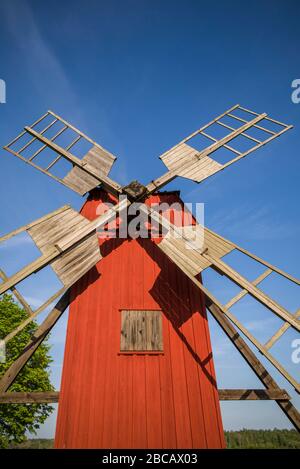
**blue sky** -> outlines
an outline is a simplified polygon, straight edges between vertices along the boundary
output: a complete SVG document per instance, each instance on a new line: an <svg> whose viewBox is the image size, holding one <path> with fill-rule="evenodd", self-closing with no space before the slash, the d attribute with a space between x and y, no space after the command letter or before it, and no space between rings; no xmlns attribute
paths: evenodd
<svg viewBox="0 0 300 469"><path fill-rule="evenodd" d="M300 78L299 61L299 24L300 4L296 1L252 1L250 5L240 1L217 1L212 3L201 1L69 1L51 2L7 0L0 3L0 79L5 80L7 88L7 104L0 104L0 143L2 147L25 126L50 109L61 115L119 157L110 175L122 184L136 178L145 183L164 172L165 168L157 156L187 135L236 103L294 125L293 129L240 163L199 185L182 179L173 181L167 188L180 190L185 202L205 202L205 221L209 227L299 278L299 169L300 106L291 102L292 80ZM2 150L0 195L2 200L1 233L6 233L67 203L78 209L83 199ZM259 383L212 320L211 329L219 387L261 387ZM289 423L274 403L252 403L222 403L224 425L226 429L288 427ZM239 310L245 321L259 337L275 330L278 323L247 298ZM19 238L13 246L1 248L1 266L12 272L21 262L30 261L37 252L31 249L24 238ZM20 288L34 307L54 291L58 284L47 270L36 283L27 280ZM53 383L59 388L66 321L65 316L51 336L52 350L55 361L52 367ZM267 290L292 311L300 306L296 290L276 280L265 284ZM290 363L291 341L296 335L290 330L275 351L293 374L299 377L299 366ZM207 274L205 283L224 301L237 290ZM54 415L37 434L47 437L54 435ZM273 373L279 383L293 395L295 404L300 405L300 399L278 374ZM18 248L22 254L12 256L13 248ZM252 278L257 275L253 267Z"/></svg>

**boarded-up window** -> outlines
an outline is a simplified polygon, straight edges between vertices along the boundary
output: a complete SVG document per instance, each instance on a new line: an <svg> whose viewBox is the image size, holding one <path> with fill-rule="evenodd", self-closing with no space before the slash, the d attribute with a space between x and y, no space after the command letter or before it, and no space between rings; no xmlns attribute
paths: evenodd
<svg viewBox="0 0 300 469"><path fill-rule="evenodd" d="M125 352L134 351L148 351L150 352L163 350L162 327L162 315L161 311L143 310L121 310L121 343L120 350Z"/></svg>

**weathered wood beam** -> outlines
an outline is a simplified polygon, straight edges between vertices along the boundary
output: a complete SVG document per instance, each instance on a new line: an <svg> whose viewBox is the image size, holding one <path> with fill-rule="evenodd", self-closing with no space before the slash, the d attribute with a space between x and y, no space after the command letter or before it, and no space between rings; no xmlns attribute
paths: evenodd
<svg viewBox="0 0 300 469"><path fill-rule="evenodd" d="M258 389L218 389L219 399L224 401L231 400L290 400L290 396L285 390L279 389L270 390ZM44 403L59 402L59 391L48 391L46 392L6 392L0 394L0 404L8 404L10 403L15 404L38 403Z"/></svg>
<svg viewBox="0 0 300 469"><path fill-rule="evenodd" d="M245 296L248 294L248 290L244 289L243 289L224 306L228 309L238 302L239 301ZM268 269L265 271L253 281L251 283L255 286L256 286L260 283L273 272L271 269ZM221 273L223 275L224 275L222 271Z"/></svg>
<svg viewBox="0 0 300 469"><path fill-rule="evenodd" d="M1 379L0 384L0 393L6 392L7 390L15 380L20 372L36 350L43 341L53 327L66 309L70 302L70 288L63 295L36 331L27 345L23 350L20 355L12 364L5 373Z"/></svg>
<svg viewBox="0 0 300 469"><path fill-rule="evenodd" d="M207 253L203 253L203 256L208 260L224 274L228 278L236 284L247 291L248 293L282 319L290 324L295 330L300 331L300 321L296 318L289 312L262 291L260 290L252 283L233 269L223 261L215 256Z"/></svg>
<svg viewBox="0 0 300 469"><path fill-rule="evenodd" d="M0 295L11 289L14 286L31 275L32 274L37 272L49 264L57 258L63 253L55 246L51 246L48 251L40 256L34 261L29 264L0 284Z"/></svg>
<svg viewBox="0 0 300 469"><path fill-rule="evenodd" d="M265 343L265 347L267 350L271 348L279 339L289 328L290 326L290 324L286 322L287 323L284 323L274 335ZM298 309L294 315L295 318L300 318L300 309Z"/></svg>
<svg viewBox="0 0 300 469"><path fill-rule="evenodd" d="M289 395L286 390L282 389L219 389L219 399L227 401L228 400L282 400L286 401L292 399Z"/></svg>
<svg viewBox="0 0 300 469"><path fill-rule="evenodd" d="M0 237L0 243L5 241L23 232L28 230L34 226L49 219L58 214L62 213L70 208L70 205L66 205L62 207L43 216L38 219L37 219L32 222L22 226L12 231L5 235Z"/></svg>
<svg viewBox="0 0 300 469"><path fill-rule="evenodd" d="M37 139L51 149L66 159L74 165L80 168L84 171L91 176L95 178L100 182L110 191L119 195L122 191L122 187L117 183L108 177L103 174L100 175L91 165L82 161L74 155L68 151L58 145L49 139L37 132L33 129L27 126L26 125L25 129L28 133Z"/></svg>
<svg viewBox="0 0 300 469"><path fill-rule="evenodd" d="M259 379L266 386L268 390L279 390L280 388L270 374L243 339L230 321L214 303L209 298L205 298L205 303L207 308L225 333L230 340L246 361ZM276 400L276 402L297 430L300 432L300 415L298 411L289 400L284 401L282 400Z"/></svg>
<svg viewBox="0 0 300 469"><path fill-rule="evenodd" d="M10 341L10 340L22 330L36 317L65 292L67 288L63 287L55 293L55 294L48 298L48 300L41 305L38 309L34 311L33 310L31 315L21 323L2 340L6 343Z"/></svg>
<svg viewBox="0 0 300 469"><path fill-rule="evenodd" d="M59 398L59 391L49 391L47 392L6 392L0 394L0 404L20 404L41 403L52 403L58 402Z"/></svg>
<svg viewBox="0 0 300 469"><path fill-rule="evenodd" d="M15 297L19 302L25 310L27 312L28 316L32 316L33 315L33 311L30 306L25 299L17 289L16 287L12 286L11 289L11 291ZM7 281L8 279L7 275L5 273L1 268L0 270L0 277L3 281Z"/></svg>
<svg viewBox="0 0 300 469"><path fill-rule="evenodd" d="M300 285L300 280L292 276L286 272L282 270L254 254L238 245L237 244L230 241L219 234L213 231L206 227L205 226L205 230L213 234L225 242L227 242L231 244L234 248L261 264L269 268L273 271L286 278L294 283L298 285Z"/></svg>

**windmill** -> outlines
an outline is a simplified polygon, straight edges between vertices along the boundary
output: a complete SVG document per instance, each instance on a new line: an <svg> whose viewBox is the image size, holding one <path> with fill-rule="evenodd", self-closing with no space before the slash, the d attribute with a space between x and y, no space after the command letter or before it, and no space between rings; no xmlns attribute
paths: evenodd
<svg viewBox="0 0 300 469"><path fill-rule="evenodd" d="M58 115L50 110L4 147L7 151L81 195L90 193L80 213L67 205L0 238L1 243L22 232L27 232L41 252L39 258L9 277L1 269L0 295L10 289L28 313L28 318L3 340L7 343L41 312L58 300L21 354L0 380L0 403L60 402L55 445L60 448L95 447L224 447L224 442L219 404L219 400L275 400L296 429L300 430L300 416L288 393L278 385L244 339L242 334L299 393L300 385L279 360L272 354L271 349L288 329L300 330L300 310L292 314L257 286L273 273L299 286L300 281L268 262L200 224L193 217L186 226L180 226L165 211L154 210L150 202L182 202L177 192L160 191L178 176L200 183L244 158L281 135L292 127L263 114L236 105L184 139L160 156L167 169L163 175L145 185L135 181L123 187L108 176L116 157ZM70 304L70 308L61 391L45 393L11 393L9 388L27 362ZM207 309L265 387L261 389L217 389L206 314ZM264 344L235 316L231 308L247 295L278 317L283 325ZM15 286L50 264L63 286L34 312ZM113 223L120 229L131 207L137 202L145 219L159 228L154 239L98 239L98 231ZM240 292L224 305L202 282L200 273L210 268L240 287ZM226 263L226 256L235 251L266 268L260 276L250 281ZM201 246L195 246L191 240L200 232L203 237ZM77 148L81 145L88 149L80 159ZM199 138L207 142L199 149Z"/></svg>

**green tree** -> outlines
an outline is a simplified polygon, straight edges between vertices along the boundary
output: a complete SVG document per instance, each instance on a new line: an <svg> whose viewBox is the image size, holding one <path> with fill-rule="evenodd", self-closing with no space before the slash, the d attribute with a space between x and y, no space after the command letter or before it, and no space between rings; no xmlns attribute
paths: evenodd
<svg viewBox="0 0 300 469"><path fill-rule="evenodd" d="M26 440L26 431L34 435L39 427L53 411L53 407L48 404L0 404L0 447L4 448L9 446L12 443L20 443ZM9 389L9 391L20 392L48 391L53 390L49 375L49 366L52 360L49 354L50 347L45 340L39 347L23 369ZM5 294L0 300L0 339L2 339L28 316L27 312L23 309L13 300L11 295ZM6 345L6 359L5 363L0 363L0 378L12 363L19 355L38 326L36 322L32 321Z"/></svg>

